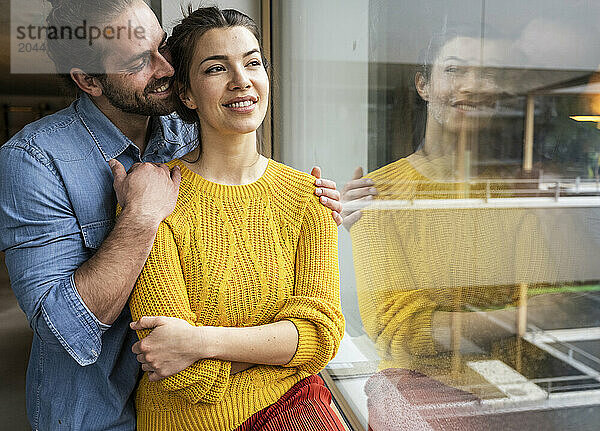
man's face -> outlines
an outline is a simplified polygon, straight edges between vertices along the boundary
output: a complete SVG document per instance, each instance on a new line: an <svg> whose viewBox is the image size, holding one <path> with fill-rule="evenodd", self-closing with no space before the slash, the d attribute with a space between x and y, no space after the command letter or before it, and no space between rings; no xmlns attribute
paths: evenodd
<svg viewBox="0 0 600 431"><path fill-rule="evenodd" d="M174 70L166 58L166 34L161 27L151 9L144 2L138 1L112 23L115 28L119 26L127 28L140 28L144 31L138 31L138 35L143 34L143 37L128 37L126 31L122 32L121 37L102 41L105 57L104 65L107 73L99 78L103 90L103 94L113 106L124 112L151 116L169 114L175 110L172 94L171 86L174 74Z"/></svg>

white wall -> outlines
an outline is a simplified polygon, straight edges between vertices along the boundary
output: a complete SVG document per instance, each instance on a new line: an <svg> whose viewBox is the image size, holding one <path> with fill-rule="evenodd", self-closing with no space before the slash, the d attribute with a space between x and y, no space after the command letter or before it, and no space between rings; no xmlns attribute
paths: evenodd
<svg viewBox="0 0 600 431"><path fill-rule="evenodd" d="M281 8L278 12L281 46L279 58L274 58L277 79L273 85L279 88L281 105L279 122L282 133L280 145L282 161L304 171L308 170L315 164L321 164L327 177L343 183L348 179L355 166L366 164L367 157L368 105L368 0L305 0L300 2L281 2Z"/></svg>
<svg viewBox="0 0 600 431"><path fill-rule="evenodd" d="M202 6L216 5L222 8L232 8L241 11L249 16L258 23L260 24L260 0L215 0L210 2L203 2ZM173 27L182 19L181 7L187 8L187 6L192 0L164 0L162 4L162 19L163 27L168 34L170 34ZM192 2L193 6L197 6L199 2Z"/></svg>

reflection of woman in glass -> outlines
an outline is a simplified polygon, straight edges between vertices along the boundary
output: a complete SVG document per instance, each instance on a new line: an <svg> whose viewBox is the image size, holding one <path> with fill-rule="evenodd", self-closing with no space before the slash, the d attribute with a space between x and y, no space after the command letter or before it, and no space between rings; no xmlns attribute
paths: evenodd
<svg viewBox="0 0 600 431"><path fill-rule="evenodd" d="M334 357L345 329L340 307L337 259L337 228L330 215L315 196L312 177L268 159L257 152L256 130L264 119L268 104L269 84L255 22L237 11L203 8L191 13L175 28L169 42L181 98L178 111L183 119L198 122L201 148L183 159L169 163L181 167L182 179L176 210L161 224L153 248L132 295L130 305L134 319L156 315L181 318L189 323L189 343L197 353L186 370L161 380L146 357L143 374L137 393L138 430L176 429L196 430L267 429L306 430L343 429L329 407L330 395L317 373ZM148 332L138 331L142 339Z"/></svg>
<svg viewBox="0 0 600 431"><path fill-rule="evenodd" d="M470 159L477 151L477 138L480 131L490 125L501 90L492 65L501 65L505 45L502 41L459 36L450 34L440 43L431 45L425 67L415 75L417 93L427 102L427 120L423 144L415 153L372 172L345 191L346 199L357 199L370 193L368 181L378 190L373 203L362 210L362 216L350 227L361 316L366 331L375 342L381 358L380 369L399 368L414 370L448 385L463 388L465 392L447 393L446 401L470 399L469 394L474 392L480 399L505 396L466 366L467 360L498 359L528 375L527 367L538 367L544 356L539 350L526 351L513 335L517 320L516 310L505 306L518 304L521 287L528 283L546 282L554 276L537 217L529 212L510 209L504 211L467 206L465 198L477 198L507 196L504 187L493 183L470 186L464 181L471 176ZM536 298L539 306L530 306L530 320L552 311L552 302ZM372 401L369 412L394 409L389 403ZM431 386L420 394L424 403L429 395L432 402L437 402ZM463 199L462 205L437 202L441 199ZM424 200L412 208L407 202Z"/></svg>
<svg viewBox="0 0 600 431"><path fill-rule="evenodd" d="M419 148L415 153L382 169L392 169L398 172L404 172L403 166L411 166L410 171L420 173L425 179L448 180L459 180L470 167L467 156L471 150L476 150L477 135L489 126L496 109L496 102L503 91L497 82L495 65L499 64L507 44L498 40L487 40L483 48L478 37L462 36L455 32L449 31L432 39L425 54L422 65L415 76L415 87L421 99L427 104L426 127L415 127L424 131L422 138L416 132L414 145ZM361 211L355 211L357 206L372 198L375 193L383 191L371 187L373 183L372 174L358 180L362 173L362 168L355 172L355 180L349 182L345 189L344 198L354 204L344 208L344 225L349 229L355 221L361 217ZM482 67L481 62L485 56L486 67Z"/></svg>
<svg viewBox="0 0 600 431"><path fill-rule="evenodd" d="M384 338L390 337L385 351L393 357L399 353L422 356L437 355L443 346L435 346L434 311L451 310L451 303L441 307L441 302L451 301L452 293L440 287L460 287L451 278L450 270L465 271L472 259L485 259L482 255L472 256L473 249L450 250L451 241L444 244L428 244L428 235L435 227L435 223L447 224L452 230L467 226L456 218L470 216L459 211L444 213L430 211L414 212L380 209L364 209L362 218L351 228L362 315L365 328L375 336L381 348ZM481 67L480 39L470 37L450 36L437 46L431 43L429 58L422 70L416 74L415 81L417 92L427 103L427 119L423 144L416 152L367 175L375 184L380 200L445 199L471 197L479 195L486 190L467 190L462 181L469 161L465 159L481 128L489 124L498 97L499 89L493 75ZM499 42L486 41L486 60L499 62ZM461 237L476 235L476 231L464 232L449 230L447 240L454 239L462 244ZM513 301L513 293L505 290L495 302L504 304ZM362 271L381 258L390 259L382 263L381 271ZM373 301L373 286L378 290L384 286L382 301ZM382 238L381 249L373 249L371 245L376 236ZM498 266L491 265L488 271L499 271ZM448 328L449 320L441 324L441 328ZM485 289L478 293L488 297ZM473 220L473 229L477 229L476 220ZM378 283L373 276L381 277ZM380 229L387 231L383 236Z"/></svg>

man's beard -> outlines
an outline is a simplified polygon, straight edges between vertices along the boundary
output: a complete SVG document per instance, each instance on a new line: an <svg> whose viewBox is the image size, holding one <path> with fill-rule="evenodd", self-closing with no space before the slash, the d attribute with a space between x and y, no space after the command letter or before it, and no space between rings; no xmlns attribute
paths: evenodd
<svg viewBox="0 0 600 431"><path fill-rule="evenodd" d="M113 106L126 113L150 116L158 116L167 115L175 111L175 104L171 97L167 98L153 100L150 95L150 91L159 87L172 80L172 78L165 78L148 85L141 94L117 85L116 86L109 76L105 75L100 78L103 88L103 93Z"/></svg>

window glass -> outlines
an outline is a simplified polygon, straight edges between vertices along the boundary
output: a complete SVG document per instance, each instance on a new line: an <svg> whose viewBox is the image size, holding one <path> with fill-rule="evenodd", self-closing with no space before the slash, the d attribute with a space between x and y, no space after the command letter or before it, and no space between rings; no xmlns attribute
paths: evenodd
<svg viewBox="0 0 600 431"><path fill-rule="evenodd" d="M282 160L304 170L319 162L326 177L333 178L344 191L346 223L340 230L340 258L342 305L347 325L341 348L324 373L340 407L353 426L375 430L421 429L595 429L600 418L600 163L600 3L575 0L518 0L310 1L274 3L275 125L275 151Z"/></svg>

